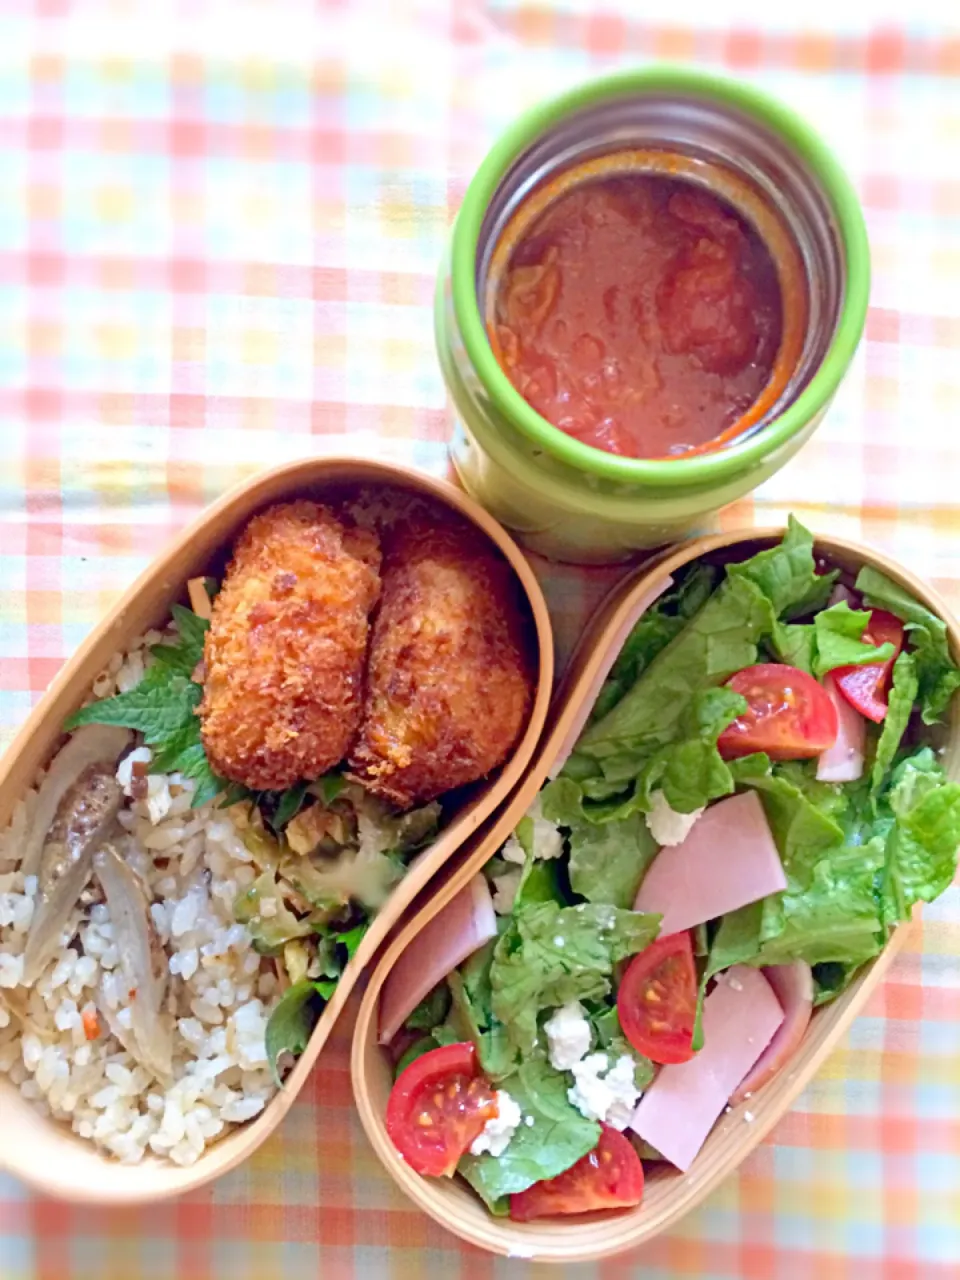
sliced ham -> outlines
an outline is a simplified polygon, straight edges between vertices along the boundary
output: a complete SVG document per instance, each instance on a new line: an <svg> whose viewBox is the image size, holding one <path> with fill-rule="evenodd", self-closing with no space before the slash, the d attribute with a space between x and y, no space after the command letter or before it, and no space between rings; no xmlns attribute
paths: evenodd
<svg viewBox="0 0 960 1280"><path fill-rule="evenodd" d="M842 696L831 673L827 673L823 680L823 685L836 709L838 718L838 733L835 743L818 757L817 780L831 782L845 782L859 779L863 772L866 732L866 722L863 716Z"/></svg>
<svg viewBox="0 0 960 1280"><path fill-rule="evenodd" d="M379 1025L379 1043L389 1043L410 1014L431 990L471 954L497 935L496 919L486 878L478 873L447 905L431 919L397 961L384 984L380 1002Z"/></svg>
<svg viewBox="0 0 960 1280"><path fill-rule="evenodd" d="M703 1014L704 1047L689 1063L663 1067L640 1101L630 1123L631 1129L682 1172L688 1170L734 1090L754 1065L783 1022L784 1014L771 985L758 970L738 965L720 976L705 1000Z"/></svg>
<svg viewBox="0 0 960 1280"><path fill-rule="evenodd" d="M809 1025L813 1008L814 986L811 968L805 961L797 961L787 965L767 967L762 972L774 991L783 1010L784 1019L768 1046L730 1098L732 1104L738 1103L758 1090L778 1073L800 1045Z"/></svg>
<svg viewBox="0 0 960 1280"><path fill-rule="evenodd" d="M637 600L611 638L606 652L588 686L581 700L580 706L571 723L556 756L549 775L551 779L557 776L572 753L601 689L633 628L644 614L667 590L673 583L673 578L668 575L656 583Z"/></svg>
<svg viewBox="0 0 960 1280"><path fill-rule="evenodd" d="M787 888L787 881L770 827L758 796L753 791L724 799L706 809L681 844L662 848L646 875L634 902L634 910L662 914L661 937L685 930Z"/></svg>

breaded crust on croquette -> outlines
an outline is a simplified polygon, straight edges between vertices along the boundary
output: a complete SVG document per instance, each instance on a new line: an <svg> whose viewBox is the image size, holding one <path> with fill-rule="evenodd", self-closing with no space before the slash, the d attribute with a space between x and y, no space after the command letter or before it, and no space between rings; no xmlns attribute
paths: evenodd
<svg viewBox="0 0 960 1280"><path fill-rule="evenodd" d="M384 535L381 600L372 631L361 733L348 761L353 775L371 791L405 809L484 776L504 761L522 734L532 697L532 668L519 589L509 565L483 535L463 521L441 512L431 515L422 512L398 523Z"/></svg>
<svg viewBox="0 0 960 1280"><path fill-rule="evenodd" d="M204 653L204 693L199 709L204 747L214 772L256 790L288 788L300 779L315 779L337 764L349 751L359 727L363 702L363 678L371 612L380 592L380 552L377 534L353 526L319 503L304 500L274 505L253 518L242 532L214 605Z"/></svg>

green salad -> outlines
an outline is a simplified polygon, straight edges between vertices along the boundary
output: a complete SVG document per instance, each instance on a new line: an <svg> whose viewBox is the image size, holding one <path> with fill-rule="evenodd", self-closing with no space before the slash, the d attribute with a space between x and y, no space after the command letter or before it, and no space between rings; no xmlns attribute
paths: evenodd
<svg viewBox="0 0 960 1280"><path fill-rule="evenodd" d="M952 883L960 841L960 786L944 773L941 724L960 679L944 621L873 567L850 576L816 558L813 535L792 519L781 543L742 561L707 560L688 565L636 622L606 679L573 749L482 875L424 928L383 985L379 1025L397 1072L386 1124L399 1153L418 1173L462 1175L493 1212L523 1220L640 1203L644 1161L661 1160L686 1170L724 1107L763 1087L800 1044L813 1009L843 992L919 902L933 901Z"/></svg>

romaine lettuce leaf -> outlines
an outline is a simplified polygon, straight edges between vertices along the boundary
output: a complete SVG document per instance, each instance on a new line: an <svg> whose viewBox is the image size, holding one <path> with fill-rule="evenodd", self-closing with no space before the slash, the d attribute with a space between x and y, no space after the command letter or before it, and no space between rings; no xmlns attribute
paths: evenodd
<svg viewBox="0 0 960 1280"><path fill-rule="evenodd" d="M846 965L836 962L827 962L812 966L814 985L814 1006L818 1007L833 1000L845 990L858 974L862 965Z"/></svg>
<svg viewBox="0 0 960 1280"><path fill-rule="evenodd" d="M823 607L837 575L817 575L813 550L813 535L791 515L786 533L781 542L743 562L727 567L730 577L750 579L770 602L776 617L788 620Z"/></svg>
<svg viewBox="0 0 960 1280"><path fill-rule="evenodd" d="M888 707L880 737L877 744L871 771L871 792L875 797L882 788L908 725L918 693L919 687L916 660L912 653L902 652L894 663L890 690L888 696Z"/></svg>
<svg viewBox="0 0 960 1280"><path fill-rule="evenodd" d="M932 752L921 752L917 760L907 759L897 768L887 800L897 817L887 837L882 883L883 912L886 924L892 926L909 918L911 908L917 901L932 902L950 885L956 870L957 850L960 845L960 785L947 781L941 768L931 759Z"/></svg>
<svg viewBox="0 0 960 1280"><path fill-rule="evenodd" d="M814 619L815 647L813 674L821 678L828 672L839 667L870 663L883 664L893 656L894 648L890 642L875 646L865 642L861 638L870 618L870 611L853 610L846 601L842 601L819 612Z"/></svg>
<svg viewBox="0 0 960 1280"><path fill-rule="evenodd" d="M816 650L815 641L815 628L813 623L784 623L778 621L768 639L769 644L777 661L799 668L809 674L813 674Z"/></svg>
<svg viewBox="0 0 960 1280"><path fill-rule="evenodd" d="M759 644L775 632L777 621L823 602L832 585L829 576L816 574L812 535L792 518L783 542L739 564L728 565L726 578L688 623L648 664L633 685L607 713L588 727L577 744L577 754L600 760L629 753L646 756L681 736L680 725L694 696L705 689L723 684L732 674L757 661Z"/></svg>
<svg viewBox="0 0 960 1280"><path fill-rule="evenodd" d="M631 788L606 801L581 806L583 817L590 822L622 821L637 811L650 812L654 790L662 790L669 804L678 812L690 812L734 791L734 780L730 767L721 757L716 745L720 733L747 708L743 697L726 687L701 689L692 698L678 727L679 739L650 753L641 747L635 751L627 749L602 761L604 772L611 781ZM573 793L568 793L569 803L574 803Z"/></svg>
<svg viewBox="0 0 960 1280"><path fill-rule="evenodd" d="M445 981L441 981L416 1007L406 1019L404 1025L407 1029L430 1031L445 1019L450 1006L450 993Z"/></svg>
<svg viewBox="0 0 960 1280"><path fill-rule="evenodd" d="M463 1155L457 1169L488 1205L502 1204L503 1198L526 1189L536 1182L553 1178L568 1169L597 1145L601 1132L599 1124L584 1118L567 1098L568 1077L550 1066L542 1056L534 1056L525 1061L502 1085L521 1108L523 1117L533 1117L533 1124L521 1123L506 1149L499 1157Z"/></svg>
<svg viewBox="0 0 960 1280"><path fill-rule="evenodd" d="M704 977L709 978L736 964L749 964L754 962L759 954L765 901L761 900L746 905L723 916L711 945Z"/></svg>
<svg viewBox="0 0 960 1280"><path fill-rule="evenodd" d="M626 1040L620 1022L616 1004L597 1003L587 1007L587 1012L595 1033L596 1047L606 1052L611 1063L624 1055L632 1058L635 1067L634 1080L637 1089L642 1090L648 1086L654 1077L656 1069L650 1059L641 1054Z"/></svg>
<svg viewBox="0 0 960 1280"><path fill-rule="evenodd" d="M413 1061L438 1047L438 1043L432 1035L425 1035L413 1042L397 1061L394 1067L394 1080L398 1079L403 1072Z"/></svg>
<svg viewBox="0 0 960 1280"><path fill-rule="evenodd" d="M521 878L514 900L514 912L532 904L546 902L555 902L565 906L568 899L564 895L559 874L559 860L535 861L531 858L527 859L521 874Z"/></svg>
<svg viewBox="0 0 960 1280"><path fill-rule="evenodd" d="M933 900L949 885L954 875L960 835L960 785L948 782L932 751L926 747L898 764L876 808L870 805L867 786L818 784L805 765L782 765L759 785L788 877L789 889L722 918L711 946L708 969L711 975L736 963L766 965L804 959L813 965L827 966L817 994L822 1003L847 986L857 968L880 952L890 928L907 919L915 902Z"/></svg>
<svg viewBox="0 0 960 1280"><path fill-rule="evenodd" d="M769 598L749 579L728 577L678 636L657 655L628 692L610 712L585 730L577 745L577 756L589 756L601 761L627 750L638 755L649 754L679 737L682 722L694 696L708 687L719 686L737 671L756 661L758 641L773 628L774 616Z"/></svg>
<svg viewBox="0 0 960 1280"><path fill-rule="evenodd" d="M560 776L547 784L540 792L541 811L546 819L564 827L571 828L580 822L588 820L584 810L584 797L581 785L570 777Z"/></svg>
<svg viewBox="0 0 960 1280"><path fill-rule="evenodd" d="M951 658L947 628L944 621L918 602L904 589L876 569L866 565L859 573L855 584L870 607L883 609L893 614L906 624L908 640L916 662L922 718L925 724L937 723L942 716L953 694L960 686L960 670Z"/></svg>
<svg viewBox="0 0 960 1280"><path fill-rule="evenodd" d="M881 835L864 845L855 847L843 846L830 850L815 864L810 885L798 892L788 891L774 899L765 899L758 964L784 964L795 959L803 959L812 964L835 961L847 964L859 964L875 956L882 947L885 937L875 885L876 877L883 865L885 841Z"/></svg>
<svg viewBox="0 0 960 1280"><path fill-rule="evenodd" d="M658 852L658 846L651 835L641 814L635 813L623 819L598 825L590 822L575 822L569 834L569 876L572 890L590 902L610 904L617 907L628 908L632 906L644 874Z"/></svg>
<svg viewBox="0 0 960 1280"><path fill-rule="evenodd" d="M847 807L841 789L830 784L818 782L801 766L779 765L772 773L741 778L758 791L791 888L799 889L810 883L815 865L825 851L843 843L844 831L838 820Z"/></svg>
<svg viewBox="0 0 960 1280"><path fill-rule="evenodd" d="M643 949L657 936L659 916L632 912L604 904L586 903L563 908L551 901L530 906L515 914L508 929L497 942L490 971L492 1015L505 1026L511 1042L524 1054L531 1052L537 1038L537 1016L542 1009L557 1007L576 999L598 999L610 993L613 968L620 961Z"/></svg>
<svg viewBox="0 0 960 1280"><path fill-rule="evenodd" d="M589 723L602 718L622 697L657 655L682 629L707 600L715 585L718 572L714 566L700 563L691 566L679 583L647 610L634 627L623 646L592 708Z"/></svg>
<svg viewBox="0 0 960 1280"><path fill-rule="evenodd" d="M283 1086L277 1059L286 1052L297 1058L305 1049L313 1030L336 987L336 981L319 981L303 980L289 987L270 1014L265 1033L265 1047L270 1070L277 1087Z"/></svg>

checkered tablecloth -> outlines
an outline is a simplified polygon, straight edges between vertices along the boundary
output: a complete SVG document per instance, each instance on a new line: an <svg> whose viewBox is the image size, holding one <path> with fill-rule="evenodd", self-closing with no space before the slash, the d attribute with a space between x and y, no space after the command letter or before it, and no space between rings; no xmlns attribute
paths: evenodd
<svg viewBox="0 0 960 1280"><path fill-rule="evenodd" d="M448 421L431 338L430 289L446 231L473 168L497 132L530 102L598 71L663 58L730 70L783 96L822 128L846 163L865 204L876 270L865 345L825 424L793 463L723 518L728 526L779 520L791 509L817 527L873 540L960 601L960 31L944 28L950 4L811 0L789 8L756 0L641 5L640 0L564 0L547 6L502 0L347 0L325 3L164 0L0 1L0 742L6 743L62 662L167 536L240 477L281 460L349 446L443 472ZM955 888L930 910L884 986L797 1106L735 1176L669 1235L625 1260L569 1270L585 1278L643 1275L651 1280L934 1280L960 1275L960 898ZM315 1277L532 1277L538 1269L472 1251L412 1209L380 1169L350 1108L347 1016L282 1130L240 1170L184 1201L128 1213L69 1208L0 1178L1 1280L309 1280ZM614 577L541 568L565 653L590 602Z"/></svg>

